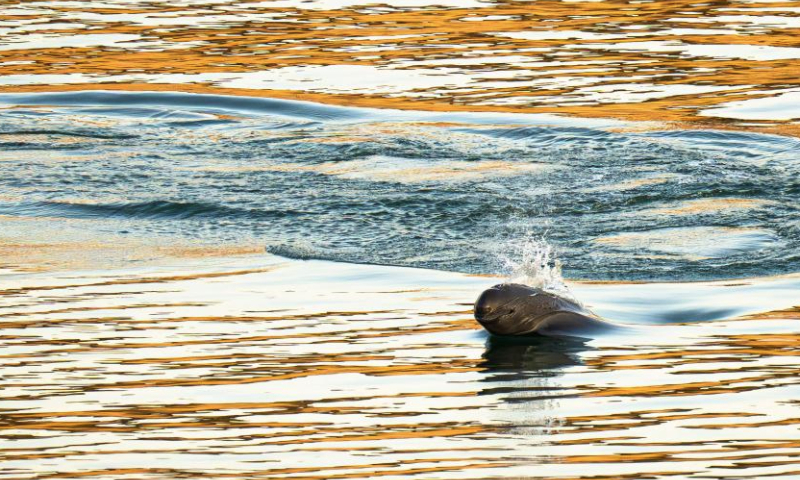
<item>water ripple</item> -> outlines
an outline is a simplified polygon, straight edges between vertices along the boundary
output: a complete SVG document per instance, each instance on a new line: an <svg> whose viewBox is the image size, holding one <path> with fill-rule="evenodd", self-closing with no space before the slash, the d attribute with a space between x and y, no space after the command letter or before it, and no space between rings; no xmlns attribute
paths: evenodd
<svg viewBox="0 0 800 480"><path fill-rule="evenodd" d="M516 115L497 116L366 110L258 99L240 111L249 99L182 94L82 93L4 97L24 104L0 114L0 139L5 142L0 213L9 217L92 221L81 226L101 236L118 233L164 243L199 238L208 243L256 243L290 257L415 266L480 273L501 272L502 246L524 234L543 235L558 249L567 277L638 279L702 279L773 274L798 271L798 151L796 139L748 132L679 130L640 132L578 121L551 123L548 117Z"/></svg>
<svg viewBox="0 0 800 480"><path fill-rule="evenodd" d="M797 443L797 308L789 307L798 277L727 284L570 285L578 296L607 317L645 325L646 334L582 341L567 339L530 339L525 343L488 339L478 331L466 302L497 279L432 271L250 256L196 263L191 267L154 267L92 273L69 272L0 277L0 364L3 370L0 393L0 475L16 478L117 478L218 477L373 478L377 475L427 478L516 477L529 475L532 467L550 479L602 470L602 478L682 478L700 471L707 478L729 478L732 467L744 478L758 478L766 471L791 478ZM767 306L785 309L759 313Z"/></svg>

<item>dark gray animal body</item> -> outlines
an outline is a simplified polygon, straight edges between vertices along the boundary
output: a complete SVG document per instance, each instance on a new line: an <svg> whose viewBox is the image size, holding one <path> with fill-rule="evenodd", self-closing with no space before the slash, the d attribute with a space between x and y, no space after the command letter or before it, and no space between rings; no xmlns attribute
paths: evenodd
<svg viewBox="0 0 800 480"><path fill-rule="evenodd" d="M530 335L592 337L600 333L616 330L621 328L604 321L593 313L576 303L540 289L520 284L497 284L482 293L477 300L474 307L475 318L490 334L502 336L525 336Z"/></svg>

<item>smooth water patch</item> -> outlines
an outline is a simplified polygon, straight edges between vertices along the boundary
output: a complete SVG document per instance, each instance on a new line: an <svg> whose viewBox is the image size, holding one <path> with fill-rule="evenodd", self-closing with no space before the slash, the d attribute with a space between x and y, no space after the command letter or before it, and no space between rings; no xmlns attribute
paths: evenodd
<svg viewBox="0 0 800 480"><path fill-rule="evenodd" d="M436 113L334 107L304 102L186 94L81 92L2 96L7 107L0 110L1 216L80 221L88 242L122 236L155 244L256 245L283 256L424 267L478 273L502 273L509 248L525 236L544 237L555 247L567 278L622 279L703 279L788 273L799 270L800 142L793 138L747 132L695 131L637 131L632 124L537 115Z"/></svg>
<svg viewBox="0 0 800 480"><path fill-rule="evenodd" d="M756 229L721 227L688 227L686 228L671 228L637 232L629 232L598 238L597 243L636 253L646 251L679 256L692 260L703 260L711 258L721 258L745 254L752 252L771 248L775 248L774 244L779 238L771 231Z"/></svg>
<svg viewBox="0 0 800 480"><path fill-rule="evenodd" d="M242 167L237 171L254 171L260 169L285 172L311 172L336 176L344 179L399 183L460 182L475 181L493 177L501 177L521 175L542 170L545 165L507 161L464 161L448 159L443 160L434 158L428 159L388 157L380 154L362 159L346 162L336 161L311 165L286 163L281 165L262 167Z"/></svg>
<svg viewBox="0 0 800 480"><path fill-rule="evenodd" d="M782 92L776 96L751 99L723 104L715 108L707 110L704 114L708 116L754 120L775 119L780 120L800 120L800 92L792 90Z"/></svg>

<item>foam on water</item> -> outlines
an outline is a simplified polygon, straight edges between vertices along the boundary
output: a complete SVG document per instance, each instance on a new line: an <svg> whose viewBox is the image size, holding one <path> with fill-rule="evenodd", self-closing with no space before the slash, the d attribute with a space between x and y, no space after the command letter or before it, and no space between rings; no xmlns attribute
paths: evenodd
<svg viewBox="0 0 800 480"><path fill-rule="evenodd" d="M519 283L552 292L564 297L577 301L568 288L562 275L561 266L554 249L544 238L537 238L527 233L520 238L507 242L503 252L499 254L500 259L507 274L505 282L510 283Z"/></svg>

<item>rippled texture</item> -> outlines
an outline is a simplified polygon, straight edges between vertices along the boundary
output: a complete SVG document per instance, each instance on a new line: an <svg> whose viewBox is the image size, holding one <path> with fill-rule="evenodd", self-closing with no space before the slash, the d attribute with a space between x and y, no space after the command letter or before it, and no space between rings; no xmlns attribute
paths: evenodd
<svg viewBox="0 0 800 480"><path fill-rule="evenodd" d="M545 236L558 250L567 278L622 279L701 279L763 275L799 270L800 142L794 138L742 132L676 130L638 133L624 123L529 115L448 114L343 108L296 102L184 94L86 93L39 95L5 95L0 100L10 106L0 111L0 160L2 164L0 212L9 226L25 219L41 219L39 228L28 222L22 236L51 240L54 227L60 238L75 230L107 244L139 238L163 243L199 240L208 245L258 245L283 256L413 266L481 273L501 272L506 246L526 234Z"/></svg>
<svg viewBox="0 0 800 480"><path fill-rule="evenodd" d="M526 344L489 341L471 318L469 301L496 279L431 271L249 256L182 268L155 267L117 271L13 275L0 278L0 369L0 476L7 478L376 478L670 478L796 478L798 444L798 310L789 308L800 284L798 277L732 284L573 285L574 292L593 309L609 318L639 325L640 334L610 337L589 342L544 339ZM785 310L753 315L773 307Z"/></svg>
<svg viewBox="0 0 800 480"><path fill-rule="evenodd" d="M383 4L345 0L301 1L9 1L0 8L0 479L336 478L787 479L800 477L797 274L755 280L751 277L800 271L799 3L781 2L395 0ZM489 339L472 318L470 303L506 269L513 278L569 294L597 313L629 328L594 340L540 339L509 343ZM561 270L568 278L621 279L624 283L562 283ZM694 283L631 283L660 280L700 280Z"/></svg>
<svg viewBox="0 0 800 480"><path fill-rule="evenodd" d="M800 86L797 73L800 3L779 1L694 2L690 1L455 1L449 0L337 1L249 1L215 0L188 2L127 0L123 1L5 1L0 11L0 85L20 91L85 88L89 86L117 89L161 89L307 99L340 104L443 110L506 110L556 112L583 117L613 117L723 126L729 123L798 133Z"/></svg>

